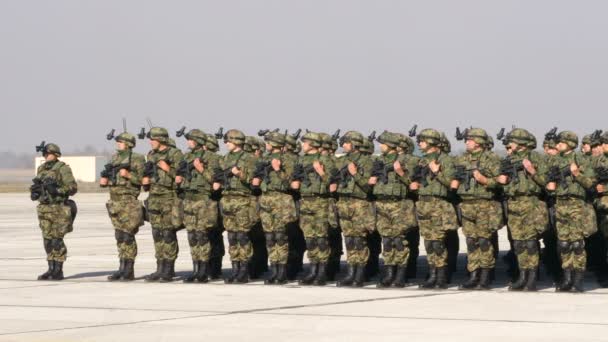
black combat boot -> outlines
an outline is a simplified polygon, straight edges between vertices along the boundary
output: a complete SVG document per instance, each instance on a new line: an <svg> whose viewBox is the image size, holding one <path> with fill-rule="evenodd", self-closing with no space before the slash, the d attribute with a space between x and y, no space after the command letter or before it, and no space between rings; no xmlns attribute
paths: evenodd
<svg viewBox="0 0 608 342"><path fill-rule="evenodd" d="M124 272L124 264L125 260L124 259L120 259L120 262L119 269L107 277L107 280L110 281L116 281L121 279L122 275Z"/></svg>
<svg viewBox="0 0 608 342"><path fill-rule="evenodd" d="M532 292L537 291L536 283L537 279L537 272L538 272L536 268L532 268L534 269L522 270L526 272L527 272L527 281L525 285L524 291L528 291Z"/></svg>
<svg viewBox="0 0 608 342"><path fill-rule="evenodd" d="M55 280L62 280L64 279L63 270L63 262L57 261L55 261L53 272L50 279Z"/></svg>
<svg viewBox="0 0 608 342"><path fill-rule="evenodd" d="M365 284L365 275L366 265L364 264L362 265L358 265L356 266L355 277L353 284L354 287L363 287Z"/></svg>
<svg viewBox="0 0 608 342"><path fill-rule="evenodd" d="M528 269L519 269L519 276L517 280L508 287L509 292L510 291L519 291L523 290L526 285L528 284L529 280L528 278L530 274L529 275Z"/></svg>
<svg viewBox="0 0 608 342"><path fill-rule="evenodd" d="M157 259L157 267L156 271L144 277L144 280L148 282L158 281L160 279L160 275L163 273L164 269L164 264L162 259Z"/></svg>
<svg viewBox="0 0 608 342"><path fill-rule="evenodd" d="M46 272L38 276L37 280L48 280L51 276L53 273L55 265L55 262L53 261L47 261L48 265L48 268Z"/></svg>
<svg viewBox="0 0 608 342"><path fill-rule="evenodd" d="M312 284L317 275L318 271L318 268L319 264L317 263L311 263L310 266L310 270L308 274L302 279L299 282L300 285L308 285Z"/></svg>
<svg viewBox="0 0 608 342"><path fill-rule="evenodd" d="M230 275L224 279L224 282L227 284L232 284L236 279L239 273L239 268L240 270L241 263L237 261L232 261L232 270Z"/></svg>
<svg viewBox="0 0 608 342"><path fill-rule="evenodd" d="M490 284L491 270L493 269L486 268L482 268L481 270L480 279L478 284L475 288L475 289L480 290L489 290L490 288Z"/></svg>
<svg viewBox="0 0 608 342"><path fill-rule="evenodd" d="M124 271L123 272L121 279L121 281L130 281L134 280L134 260L125 259Z"/></svg>
<svg viewBox="0 0 608 342"><path fill-rule="evenodd" d="M171 260L165 259L167 260L164 260L165 265L164 270L165 272L161 274L160 278L160 282L172 282L175 275L174 268L175 260Z"/></svg>
<svg viewBox="0 0 608 342"><path fill-rule="evenodd" d="M356 269L355 265L349 264L347 266L347 274L343 279L338 281L337 284L338 287L348 286L352 285L355 279L355 269Z"/></svg>
<svg viewBox="0 0 608 342"><path fill-rule="evenodd" d="M573 286L573 290L576 292L584 292L584 277L585 271L583 270L575 270L574 273Z"/></svg>
<svg viewBox="0 0 608 342"><path fill-rule="evenodd" d="M419 287L421 289L431 289L435 287L437 280L437 268L434 267L429 265L429 275L427 279L424 283L420 284Z"/></svg>
<svg viewBox="0 0 608 342"><path fill-rule="evenodd" d="M274 284L276 280L278 271L278 265L274 263L273 262L270 266L271 274L269 278L264 281L265 284L267 285Z"/></svg>
<svg viewBox="0 0 608 342"><path fill-rule="evenodd" d="M197 281L201 283L207 283L209 278L208 274L209 266L209 262L207 261L199 261L199 270L196 276Z"/></svg>
<svg viewBox="0 0 608 342"><path fill-rule="evenodd" d="M287 277L287 265L285 264L278 264L277 267L277 275L275 279L276 284L280 285L284 285L288 282Z"/></svg>
<svg viewBox="0 0 608 342"><path fill-rule="evenodd" d="M384 275L378 282L376 286L378 288L383 288L388 287L392 284L395 277L395 272L396 266L392 265L384 265Z"/></svg>
<svg viewBox="0 0 608 342"><path fill-rule="evenodd" d="M249 263L248 261L244 261L240 263L240 268L236 279L235 280L236 282L244 284L249 282L249 271L248 266L249 268Z"/></svg>
<svg viewBox="0 0 608 342"><path fill-rule="evenodd" d="M448 288L447 275L448 271L448 267L439 267L441 268L437 268L436 273L437 271L437 280L435 286L436 288L441 289L446 289Z"/></svg>
<svg viewBox="0 0 608 342"><path fill-rule="evenodd" d="M565 292L570 291L573 285L572 271L573 270L569 268L563 270L563 275L561 283L556 287L556 291L559 292Z"/></svg>
<svg viewBox="0 0 608 342"><path fill-rule="evenodd" d="M199 270L200 265L198 260L193 260L193 270L191 274L185 278L183 280L184 283L191 283L195 281L197 277Z"/></svg>
<svg viewBox="0 0 608 342"><path fill-rule="evenodd" d="M460 285L459 285L458 289L461 290L467 290L475 288L478 284L480 280L480 273L479 269L475 269L474 271L470 272L469 279L464 283Z"/></svg>
<svg viewBox="0 0 608 342"><path fill-rule="evenodd" d="M397 266L397 271L394 279L392 283L392 286L396 288L404 288L407 282L407 266L403 265L400 266Z"/></svg>
<svg viewBox="0 0 608 342"><path fill-rule="evenodd" d="M326 285L327 277L327 270L326 272L327 267L327 263L319 263L317 274L317 275L313 281L313 285L320 286L322 286Z"/></svg>

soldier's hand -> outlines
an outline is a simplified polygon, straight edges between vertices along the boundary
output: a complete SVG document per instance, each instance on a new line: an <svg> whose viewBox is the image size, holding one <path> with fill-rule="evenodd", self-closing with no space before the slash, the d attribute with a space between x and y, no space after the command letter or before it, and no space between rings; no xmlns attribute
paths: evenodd
<svg viewBox="0 0 608 342"><path fill-rule="evenodd" d="M461 183L457 180L452 180L450 183L450 188L454 190L457 190L459 188L460 184Z"/></svg>
<svg viewBox="0 0 608 342"><path fill-rule="evenodd" d="M150 183L150 178L148 177L143 177L142 180L142 185L149 185Z"/></svg>
<svg viewBox="0 0 608 342"><path fill-rule="evenodd" d="M216 191L220 190L221 186L221 184L217 182L214 182L213 185L213 190Z"/></svg>
<svg viewBox="0 0 608 342"><path fill-rule="evenodd" d="M159 162L158 160L157 166L163 170L164 172L168 172L170 171L170 167L164 160L160 160Z"/></svg>
<svg viewBox="0 0 608 342"><path fill-rule="evenodd" d="M556 189L556 183L554 182L549 182L548 184L547 182L546 189L549 191L555 191Z"/></svg>
<svg viewBox="0 0 608 342"><path fill-rule="evenodd" d="M576 163L572 163L570 166L570 170L572 174L574 177L578 177L580 174L580 169Z"/></svg>
<svg viewBox="0 0 608 342"><path fill-rule="evenodd" d="M313 167L315 171L319 176L323 177L325 174L323 165L318 161L314 161L313 163Z"/></svg>
<svg viewBox="0 0 608 342"><path fill-rule="evenodd" d="M376 185L378 180L378 178L376 177L370 177L368 181L368 184L371 185Z"/></svg>
<svg viewBox="0 0 608 342"><path fill-rule="evenodd" d="M239 168L235 166L231 169L231 173L235 176L240 176L241 172Z"/></svg>
<svg viewBox="0 0 608 342"><path fill-rule="evenodd" d="M496 179L497 182L504 185L507 184L508 178L506 175L499 175Z"/></svg>
<svg viewBox="0 0 608 342"><path fill-rule="evenodd" d="M119 174L119 175L124 178L129 179L131 178L131 176L130 172L126 169L120 169Z"/></svg>
<svg viewBox="0 0 608 342"><path fill-rule="evenodd" d="M482 184L480 185L485 185L488 183L488 179L478 170L474 170L473 172L473 176L477 183Z"/></svg>
<svg viewBox="0 0 608 342"><path fill-rule="evenodd" d="M176 176L175 181L176 184L181 184L183 181L183 177L181 176Z"/></svg>
<svg viewBox="0 0 608 342"><path fill-rule="evenodd" d="M605 186L602 184L597 184L596 187L596 191L599 193L604 193L605 191Z"/></svg>
<svg viewBox="0 0 608 342"><path fill-rule="evenodd" d="M532 164L530 160L526 159L525 158L522 162L522 164L527 173L533 176L534 175L536 174L536 170Z"/></svg>
<svg viewBox="0 0 608 342"><path fill-rule="evenodd" d="M336 184L330 184L329 189L330 193L331 191L332 193L337 191L338 185Z"/></svg>
<svg viewBox="0 0 608 342"><path fill-rule="evenodd" d="M420 183L416 182L411 182L413 183L410 183L409 189L413 191L415 191L419 190L420 186Z"/></svg>
<svg viewBox="0 0 608 342"><path fill-rule="evenodd" d="M282 163L281 164L281 160L277 159L272 159L271 164L272 167L275 172L276 172L280 171Z"/></svg>
<svg viewBox="0 0 608 342"><path fill-rule="evenodd" d="M203 163L201 162L200 158L195 158L193 161L193 165L196 170L200 173L203 173L205 168Z"/></svg>
<svg viewBox="0 0 608 342"><path fill-rule="evenodd" d="M252 186L257 187L259 187L261 183L261 180L258 178L253 178L251 182Z"/></svg>
<svg viewBox="0 0 608 342"><path fill-rule="evenodd" d="M433 160L428 165L430 170L433 174L437 174L439 172L440 168L440 164Z"/></svg>
<svg viewBox="0 0 608 342"><path fill-rule="evenodd" d="M358 170L356 165L352 162L348 164L348 170L352 177L356 175Z"/></svg>
<svg viewBox="0 0 608 342"><path fill-rule="evenodd" d="M295 190L301 189L300 188L300 181L292 181L291 184L291 188Z"/></svg>
<svg viewBox="0 0 608 342"><path fill-rule="evenodd" d="M107 186L109 182L108 178L103 177L101 178L100 179L100 186Z"/></svg>
<svg viewBox="0 0 608 342"><path fill-rule="evenodd" d="M402 167L400 162L399 161L395 161L393 164L393 168L395 172L396 173L401 177L403 177L405 174L405 172Z"/></svg>

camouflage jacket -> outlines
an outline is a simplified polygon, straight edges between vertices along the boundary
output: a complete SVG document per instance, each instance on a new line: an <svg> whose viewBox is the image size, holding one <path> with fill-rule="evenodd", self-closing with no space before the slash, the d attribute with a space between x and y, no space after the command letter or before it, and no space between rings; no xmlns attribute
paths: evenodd
<svg viewBox="0 0 608 342"><path fill-rule="evenodd" d="M368 183L371 173L373 165L373 161L371 156L365 155L358 152L351 152L337 159L335 168L339 173L342 169L342 173L347 177L343 177L337 185L337 192L339 196L352 197L363 199L368 198L368 194L371 193L372 189ZM347 170L348 166L351 162L355 164L357 168L357 172L355 175L351 175Z"/></svg>
<svg viewBox="0 0 608 342"><path fill-rule="evenodd" d="M500 158L494 153L490 151L482 151L484 150L475 153L466 151L463 155L454 158L454 176L458 179L457 170L463 170L467 180L457 179L461 181L456 193L464 200L471 199L492 199L495 194L494 189L497 185L495 178L499 174ZM480 184L474 179L473 174L474 170L478 170L481 174L487 178L487 185Z"/></svg>
<svg viewBox="0 0 608 342"><path fill-rule="evenodd" d="M196 197L198 195L207 196L211 195L213 182L214 172L219 166L220 157L216 154L199 148L189 152L184 155L182 163L186 163L186 173L180 187L186 194L186 196L192 196ZM203 166L203 173L199 172L194 166L193 163L195 159L199 159Z"/></svg>
<svg viewBox="0 0 608 342"><path fill-rule="evenodd" d="M130 180L120 176L118 168L116 171L115 182L110 181L109 185L111 198L116 199L123 196L138 197L141 189L141 182L145 160L143 155L136 153L131 150L127 150L123 151L117 151L112 157L110 164L115 167L121 165L129 165Z"/></svg>
<svg viewBox="0 0 608 342"><path fill-rule="evenodd" d="M553 193L559 197L573 197L586 198L586 190L592 188L594 181L594 173L590 164L583 158L575 152L570 152L570 153L559 155L549 159L547 177L547 182L551 182L550 175L554 171L558 171L564 175L556 182L556 189ZM580 174L577 178L570 174L569 169L572 162L579 166ZM563 179L563 184L561 184Z"/></svg>
<svg viewBox="0 0 608 342"><path fill-rule="evenodd" d="M168 195L175 194L176 190L175 178L176 176L176 171L183 156L182 152L178 148L168 147L163 150L151 150L147 156L147 162L154 164L153 165L153 174L150 178L151 184L149 191L151 195ZM166 172L156 165L160 160L164 160L168 164L170 168L168 172Z"/></svg>
<svg viewBox="0 0 608 342"><path fill-rule="evenodd" d="M410 182L409 175L416 164L417 160L414 156L408 155L401 155L394 153L380 155L374 159L384 163L386 177L384 180L379 178L376 184L373 188L373 193L377 198L388 197L406 198L408 190L408 186ZM394 170L394 162L398 160L405 172L403 177L399 176Z"/></svg>
<svg viewBox="0 0 608 342"><path fill-rule="evenodd" d="M223 195L240 195L242 196L251 195L251 189L250 184L255 166L255 162L256 158L250 153L241 150L237 152L229 152L219 161L220 169L227 172L235 166L239 168L241 172L239 177L230 175L227 183L223 185Z"/></svg>
<svg viewBox="0 0 608 342"><path fill-rule="evenodd" d="M509 197L520 196L542 196L545 191L547 166L547 158L534 151L520 151L512 154L509 158L512 164L521 164L524 159L528 159L536 170L535 176L530 175L522 166L517 168L517 178L509 177L507 184L503 186L505 195Z"/></svg>
<svg viewBox="0 0 608 342"><path fill-rule="evenodd" d="M334 169L334 164L331 156L324 156L319 153L314 153L310 154L305 154L299 157L297 163L304 167L306 179L301 183L299 191L302 196L312 196L316 195L329 196L329 188L328 190L330 174ZM313 162L318 161L324 168L324 175L322 178L313 168Z"/></svg>
<svg viewBox="0 0 608 342"><path fill-rule="evenodd" d="M421 196L434 196L447 198L451 181L453 177L454 170L452 157L446 154L439 152L440 153L427 154L423 155L418 161L417 167L424 168L428 168L428 164L435 159L440 165L440 169L437 174L433 174L429 171L427 176L425 178L427 185L421 184L418 193Z"/></svg>
<svg viewBox="0 0 608 342"><path fill-rule="evenodd" d="M77 184L73 176L71 168L62 161L57 160L50 162L45 162L38 167L36 176L33 181L54 181L57 185L57 195L54 196L46 191L43 191L39 199L38 199L41 204L52 204L63 203L70 197L77 193Z"/></svg>
<svg viewBox="0 0 608 342"><path fill-rule="evenodd" d="M297 158L291 155L282 153L272 153L265 155L256 161L256 170L263 171L261 180L262 182L260 186L263 193L275 191L282 192L288 192L290 188L290 183L294 168ZM281 167L279 171L276 171L272 168L271 163L273 159L277 159L281 161Z"/></svg>

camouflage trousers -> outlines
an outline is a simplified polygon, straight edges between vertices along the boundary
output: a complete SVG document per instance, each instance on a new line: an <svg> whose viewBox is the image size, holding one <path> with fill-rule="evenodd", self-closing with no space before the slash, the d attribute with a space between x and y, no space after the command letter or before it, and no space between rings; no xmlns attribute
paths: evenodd
<svg viewBox="0 0 608 342"><path fill-rule="evenodd" d="M248 233L259 220L256 210L256 200L254 196L246 196L226 195L221 198L221 212L223 216L223 222L225 229L228 233L228 239L229 245L228 252L232 261L245 262L249 261L253 255L253 248Z"/></svg>
<svg viewBox="0 0 608 342"><path fill-rule="evenodd" d="M147 201L147 209L152 229L152 233L155 249L155 256L157 260L168 260L172 261L176 260L179 252L179 248L176 234L178 229L183 225L183 204L181 200L174 196L158 196L150 195Z"/></svg>
<svg viewBox="0 0 608 342"><path fill-rule="evenodd" d="M43 238L43 244L47 257L48 261L64 262L67 257L67 248L63 240L65 235L73 230L73 224L70 207L63 204L39 204L37 207L37 213L39 221L39 226L41 230Z"/></svg>
<svg viewBox="0 0 608 342"><path fill-rule="evenodd" d="M427 261L429 266L439 268L447 266L447 251L445 243L446 231L451 230L456 230L458 226L454 209L451 203L444 198L431 196L420 196L419 200L416 204L416 213L421 235L425 239L424 243L427 255Z"/></svg>
<svg viewBox="0 0 608 342"><path fill-rule="evenodd" d="M117 245L118 255L120 260L135 260L138 252L138 249L135 237L135 234L127 233L119 229L115 229L115 237Z"/></svg>
<svg viewBox="0 0 608 342"><path fill-rule="evenodd" d="M556 226L558 242L558 249L562 265L562 269L567 269L584 270L586 266L586 256L584 239L588 237L597 231L597 222L594 208L582 199L574 198L566 198L558 197L555 204L556 220Z"/></svg>
<svg viewBox="0 0 608 342"><path fill-rule="evenodd" d="M271 264L286 264L288 259L289 249L287 234L287 226L296 220L296 213L295 204L292 195L279 192L265 192L259 199L259 213L265 235L268 258Z"/></svg>
<svg viewBox="0 0 608 342"><path fill-rule="evenodd" d="M539 256L538 239L548 228L549 223L548 218L548 211L546 203L542 201L536 196L515 196L508 199L508 208L507 212L508 218L508 228L513 240L513 247L518 263L520 269L537 269L539 264Z"/></svg>
<svg viewBox="0 0 608 342"><path fill-rule="evenodd" d="M144 222L144 218L142 204L135 196L117 196L112 198L106 203L106 207L113 226L115 229L115 235L119 259L124 260L134 260L137 255L137 245L135 236Z"/></svg>
<svg viewBox="0 0 608 342"><path fill-rule="evenodd" d="M492 235L499 229L502 224L502 217L500 203L494 200L480 199L474 200L466 200L460 204L460 209L462 213L462 224L463 232L466 238L467 248L467 271L472 272L480 268L494 268L495 264L494 248L491 242Z"/></svg>
<svg viewBox="0 0 608 342"><path fill-rule="evenodd" d="M375 202L376 210L376 227L382 238L382 255L384 260L384 264L388 266L403 266L407 265L410 254L410 250L406 238L406 234L408 230L417 226L414 203L410 200L399 199L393 200L383 199L379 199Z"/></svg>
<svg viewBox="0 0 608 342"><path fill-rule="evenodd" d="M300 199L300 225L306 242L307 256L311 263L327 263L331 252L329 246L328 234L329 222L329 199L324 197L305 196Z"/></svg>
<svg viewBox="0 0 608 342"><path fill-rule="evenodd" d="M209 231L218 224L218 213L217 202L204 195L198 196L188 196L183 200L184 212L184 224L187 230L187 233L191 256L193 261L197 261L208 262L210 258L211 248L209 240Z"/></svg>
<svg viewBox="0 0 608 342"><path fill-rule="evenodd" d="M539 263L539 244L538 240L535 239L531 240L513 240L513 248L517 258L518 264L520 269L537 270Z"/></svg>
<svg viewBox="0 0 608 342"><path fill-rule="evenodd" d="M375 218L372 204L369 200L350 197L341 197L337 203L339 222L343 232L345 244L347 252L347 262L351 265L365 265L369 259L370 251L368 247L366 238L369 232L373 231L375 226Z"/></svg>

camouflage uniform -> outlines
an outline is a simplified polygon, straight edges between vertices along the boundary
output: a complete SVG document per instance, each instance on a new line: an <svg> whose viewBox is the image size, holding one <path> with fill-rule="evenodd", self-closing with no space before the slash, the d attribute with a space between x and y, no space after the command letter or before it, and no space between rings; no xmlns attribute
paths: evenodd
<svg viewBox="0 0 608 342"><path fill-rule="evenodd" d="M450 230L456 230L458 226L454 209L448 198L448 194L450 183L453 178L453 162L451 157L440 150L432 153L423 151L423 155L414 169L411 179L421 185L418 191L419 199L416 205L416 212L421 234L425 241L425 248L427 252L427 261L429 265L429 277L425 283L421 284L421 288L431 288L436 287L443 288L447 287L447 252L445 242L446 232ZM441 133L431 129L424 129L417 137L417 141L426 141L430 146L441 147ZM428 164L434 160L441 166L437 175L430 172Z"/></svg>
<svg viewBox="0 0 608 342"><path fill-rule="evenodd" d="M159 149L152 150L148 153L143 175L150 182L149 186L144 185L144 190L149 191L149 196L146 202L146 208L151 226L157 262L157 271L145 277L147 281L171 281L175 275L174 266L179 250L176 232L183 226L183 203L177 195L175 179L177 169L183 157L182 152L175 148L168 146L168 133L166 129L158 127L153 127L148 134L150 140L156 140L161 144ZM161 169L157 164L163 160L170 168L168 173Z"/></svg>
<svg viewBox="0 0 608 342"><path fill-rule="evenodd" d="M127 149L116 151L106 169L100 176L107 179L110 190L110 199L106 202L106 207L115 231L115 235L120 262L119 270L108 277L109 281L120 280L134 280L134 262L137 255L137 245L135 236L144 223L144 219L142 203L138 199L141 189L141 181L145 160L144 156L132 151L136 143L136 137L126 132L116 137L116 141L126 144ZM130 178L121 177L119 173L121 169L125 169L129 172Z"/></svg>
<svg viewBox="0 0 608 342"><path fill-rule="evenodd" d="M497 184L494 178L498 175L500 159L490 151L486 150L488 136L484 129L472 128L465 131L464 137L466 141L473 140L479 145L479 150L473 151L467 151L461 156L454 159L455 179L460 183L456 193L460 199L459 209L462 218L461 222L467 245L467 268L470 273L470 279L459 287L463 289L469 289L474 288L489 289L490 271L495 267L495 259L493 247L491 242L492 236L502 225L502 220L500 204L494 200L494 194L493 189ZM487 184L483 185L478 183L472 175L476 170L487 178Z"/></svg>
<svg viewBox="0 0 608 342"><path fill-rule="evenodd" d="M208 236L210 245L209 268L209 275L211 279L218 279L222 277L222 260L225 253L225 250L223 234L224 229L221 215L219 215L219 205L217 214L218 220L218 224L213 228L208 231ZM218 166L220 157L218 154L219 146L216 136L212 134L205 134L205 140L204 149L218 159ZM217 202L219 201L218 193L212 192L211 199Z"/></svg>
<svg viewBox="0 0 608 342"><path fill-rule="evenodd" d="M348 273L346 277L338 282L338 286L363 286L366 265L368 260L370 251L367 245L367 235L374 230L375 220L372 203L368 199L368 195L371 191L368 181L371 175L372 159L368 156L361 154L358 150L366 139L358 132L350 131L340 138L342 146L350 142L354 149L337 159L335 172L330 183L337 185L337 191L339 198L337 203L338 215L343 233L347 253ZM357 172L353 177L347 169L350 162L357 166Z"/></svg>
<svg viewBox="0 0 608 342"><path fill-rule="evenodd" d="M598 229L604 241L604 245L608 245L608 197L605 191L601 193L597 193L597 197L594 201L598 223ZM608 169L608 154L604 153L602 156L598 157L595 163L597 169L598 168ZM608 132L604 132L601 137L602 147L604 151L608 150ZM597 179L597 183L602 184L604 188L608 188L608 182L604 179ZM608 280L600 278L602 287L608 287ZM607 255L604 255L604 258L608 259ZM603 274L601 275L604 277L607 275Z"/></svg>
<svg viewBox="0 0 608 342"><path fill-rule="evenodd" d="M203 148L206 142L206 137L204 133L196 128L184 135L186 139L193 141L196 145L186 154L181 162L177 175L182 177L182 181L179 185L179 191L182 192L184 213L184 224L187 232L193 265L193 271L191 275L184 279L185 283L195 281L204 282L208 280L209 263L211 251L211 246L209 242L209 235L211 230L217 227L218 215L217 201L211 199L212 185L214 171L219 165L219 156ZM196 159L203 165L203 171L199 172L193 164Z"/></svg>
<svg viewBox="0 0 608 342"><path fill-rule="evenodd" d="M385 131L377 138L380 143L387 146L387 151L382 153L375 162L374 168L378 172L381 166L385 171L380 173L381 177L373 172L372 177L376 178L376 183L373 188L373 193L375 201L376 217L376 228L381 236L383 249L382 254L384 261L384 277L378 282L377 287L385 287L389 286L400 287L405 286L408 261L410 252L406 235L409 230L417 226L414 203L411 199L407 199L407 187L410 183L409 174L416 163L415 158L408 158L404 155L398 155L397 148L402 139L399 135ZM394 170L394 164L398 160L405 173L403 177L399 176Z"/></svg>
<svg viewBox="0 0 608 342"><path fill-rule="evenodd" d="M255 164L253 155L242 150L228 152L220 161L220 172L216 172L215 182L222 183L221 211L225 228L228 233L229 253L232 263L233 271L231 276L225 279L226 284L236 281L242 283L248 282L249 274L249 262L253 254L253 248L248 234L259 219L256 210L256 198L252 195L250 185ZM246 140L243 133L237 130L230 130L225 134L224 141L233 143L238 146L242 146ZM236 166L240 171L240 176L234 176L230 170ZM218 175L224 172L228 175L226 179L218 179Z"/></svg>
<svg viewBox="0 0 608 342"><path fill-rule="evenodd" d="M551 183L556 183L556 190L551 193L556 197L555 205L556 225L559 251L564 275L562 283L557 287L557 291L568 291L574 286L577 291L583 291L582 283L586 264L586 255L584 245L584 239L592 234L597 230L595 213L585 200L586 190L593 186L593 169L573 151L578 143L578 138L573 132L565 131L558 134L558 142L567 144L571 150L560 153L559 157L553 159L548 166L549 171L547 181ZM573 162L580 167L580 174L576 177L568 173ZM551 174L564 171L568 172L564 177L554 178Z"/></svg>
<svg viewBox="0 0 608 342"><path fill-rule="evenodd" d="M38 201L37 212L40 228L42 232L44 248L47 256L48 270L37 278L44 281L48 279L63 280L63 264L67 257L67 248L64 242L64 236L73 230L73 224L76 213L76 204L68 198L77 192L77 185L69 166L61 161L55 160L45 162L38 167L34 183L30 188L32 201ZM46 144L42 151L45 157L51 153L60 158L61 152L56 144Z"/></svg>
<svg viewBox="0 0 608 342"><path fill-rule="evenodd" d="M286 266L289 252L287 229L288 225L296 220L296 212L295 205L290 190L290 182L296 158L282 152L276 152L282 150L285 143L285 135L277 132L270 132L263 137L272 147L275 151L268 154L259 160L253 176L261 182L260 187L262 194L259 199L259 211L265 238L272 274L264 283L269 284L284 284L287 280ZM281 161L281 166L278 172L271 167L274 159Z"/></svg>
<svg viewBox="0 0 608 342"><path fill-rule="evenodd" d="M314 149L299 157L297 167L303 169L303 175L293 175L293 180L299 182L299 190L300 198L299 203L300 225L305 237L308 257L310 264L310 271L299 283L304 284L324 285L326 280L326 270L330 252L328 237L329 219L329 193L328 189L330 172L333 168L333 164L329 158L320 154L318 150L322 143L321 137L316 133L308 132L300 140L308 141ZM325 169L322 178L312 167L316 161Z"/></svg>

